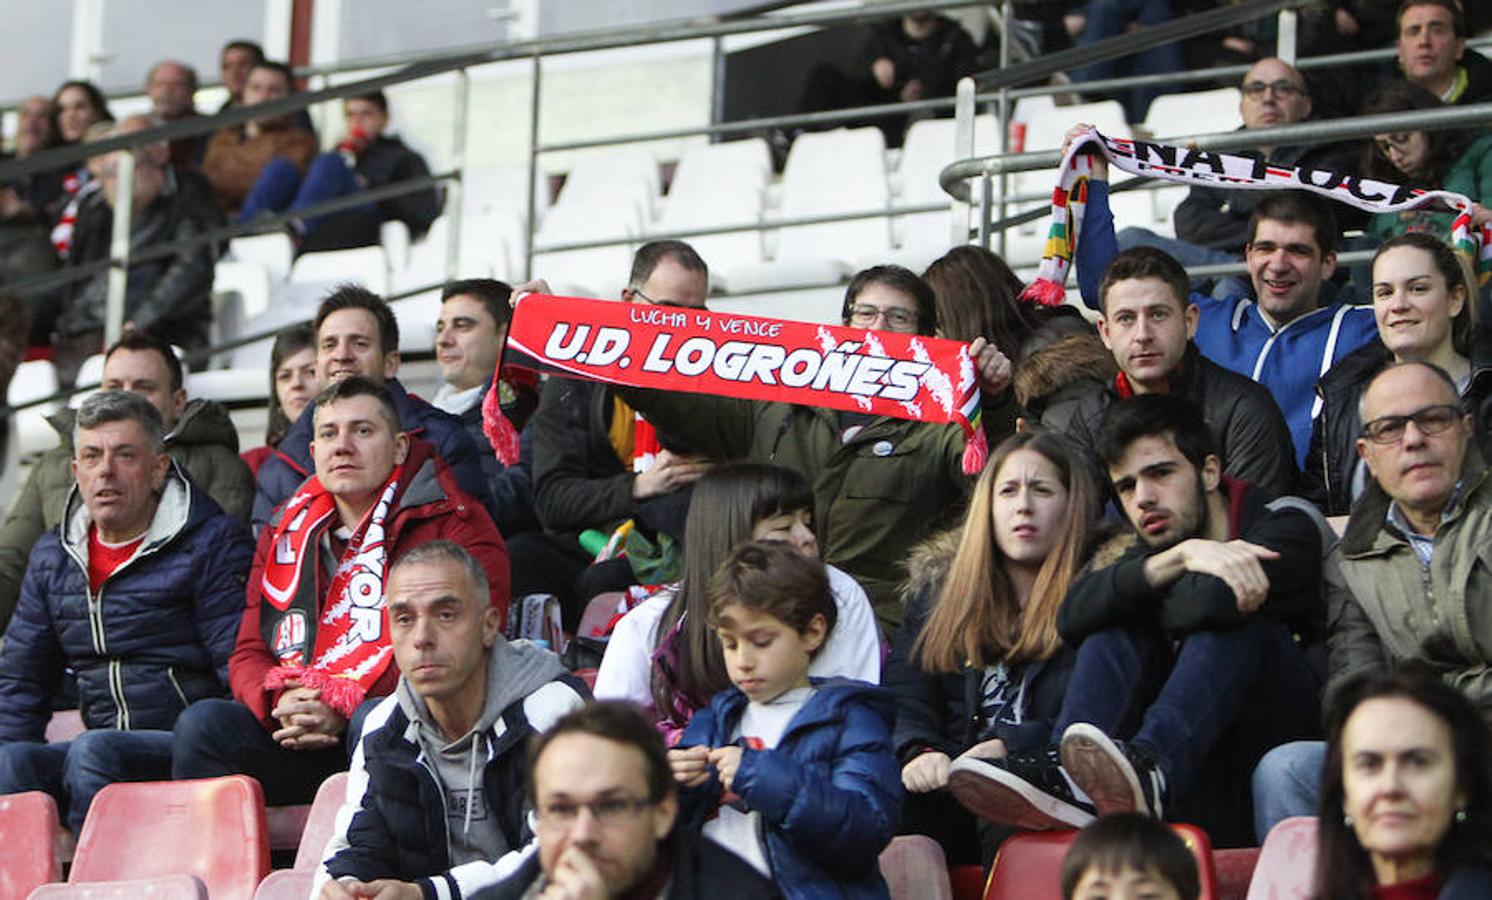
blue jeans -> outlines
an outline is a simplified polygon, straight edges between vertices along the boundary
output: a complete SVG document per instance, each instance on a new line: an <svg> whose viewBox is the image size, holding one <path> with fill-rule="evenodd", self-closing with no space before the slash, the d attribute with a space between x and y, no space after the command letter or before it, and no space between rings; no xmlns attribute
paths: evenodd
<svg viewBox="0 0 1492 900"><path fill-rule="evenodd" d="M262 211L273 212L293 211L321 202L354 193L362 189L355 176L339 153L325 153L315 158L303 177L293 163L282 157L274 157L266 164L246 197L237 219L241 222L249 221ZM332 215L377 215L377 207L373 204L366 204ZM311 234L327 217L306 218L302 224L303 234Z"/></svg>
<svg viewBox="0 0 1492 900"><path fill-rule="evenodd" d="M1089 722L1111 735L1151 749L1166 775L1168 791L1173 798L1185 793L1223 737L1252 764L1269 749L1281 743L1317 735L1320 718L1320 681L1284 624L1257 615L1233 629L1200 631L1184 636L1173 649L1171 641L1154 630L1108 629L1087 637L1081 645L1054 733L1060 736L1074 722Z"/></svg>
<svg viewBox="0 0 1492 900"><path fill-rule="evenodd" d="M1147 25L1163 24L1172 18L1171 0L1091 0L1085 11L1087 21L1077 43L1081 46L1124 33L1130 24ZM1090 64L1079 68L1072 73L1073 79L1078 82L1180 71L1185 68L1181 44L1172 42L1151 48L1127 57ZM1143 123L1151 101L1164 91L1156 86L1121 90L1116 97L1123 106L1129 123Z"/></svg>
<svg viewBox="0 0 1492 900"><path fill-rule="evenodd" d="M259 780L263 788L267 805L275 806L310 803L322 781L330 775L348 769L348 755L344 746L313 750L289 750L273 740L270 733L246 706L233 700L209 699L195 702L178 717L175 727L175 750L170 773L176 779L203 778L234 774L249 775Z"/></svg>
<svg viewBox="0 0 1492 900"><path fill-rule="evenodd" d="M79 833L94 795L105 786L115 782L168 780L171 775L172 734L165 731L94 729L83 733L70 742L44 744L40 743L16 742L0 746L0 794L39 790L50 794L64 811L68 826L75 834Z"/></svg>
<svg viewBox="0 0 1492 900"><path fill-rule="evenodd" d="M1282 820L1290 817L1317 815L1321 786L1325 767L1327 747L1325 741L1296 741L1273 748L1259 762L1252 775L1252 788L1256 836L1261 845L1270 830Z"/></svg>
<svg viewBox="0 0 1492 900"><path fill-rule="evenodd" d="M1175 238L1167 238L1143 228L1129 227L1117 232L1116 241L1121 252L1142 245L1162 250L1186 267L1226 263L1242 262L1240 256ZM1218 300L1253 296L1252 286L1246 277L1235 275L1212 277L1199 277L1191 280L1192 291L1207 293Z"/></svg>

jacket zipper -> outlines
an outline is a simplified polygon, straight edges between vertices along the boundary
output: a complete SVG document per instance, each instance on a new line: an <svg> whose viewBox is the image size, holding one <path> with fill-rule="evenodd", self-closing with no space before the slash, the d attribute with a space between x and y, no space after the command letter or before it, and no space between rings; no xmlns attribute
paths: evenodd
<svg viewBox="0 0 1492 900"><path fill-rule="evenodd" d="M168 679L179 696L183 709L190 705L187 697L183 689L178 680L173 666L168 666L166 672Z"/></svg>

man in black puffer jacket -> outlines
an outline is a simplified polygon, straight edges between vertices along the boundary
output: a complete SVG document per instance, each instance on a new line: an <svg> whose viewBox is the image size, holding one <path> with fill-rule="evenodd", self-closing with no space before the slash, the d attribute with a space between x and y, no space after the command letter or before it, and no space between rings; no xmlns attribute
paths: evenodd
<svg viewBox="0 0 1492 900"><path fill-rule="evenodd" d="M227 665L241 617L253 546L246 527L198 489L164 451L161 415L145 398L123 391L104 391L88 398L78 412L74 434L74 468L78 479L60 526L36 542L0 655L0 794L43 789L57 798L75 832L80 829L93 794L111 781L169 779L172 724L191 701L227 694ZM69 744L43 744L53 698L66 668L76 672L81 713L88 730Z"/></svg>

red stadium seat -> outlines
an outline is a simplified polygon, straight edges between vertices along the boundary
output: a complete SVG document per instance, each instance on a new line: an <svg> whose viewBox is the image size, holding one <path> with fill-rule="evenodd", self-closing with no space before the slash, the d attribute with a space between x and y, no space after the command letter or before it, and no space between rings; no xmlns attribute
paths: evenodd
<svg viewBox="0 0 1492 900"><path fill-rule="evenodd" d="M1313 896L1318 840L1318 822L1315 816L1285 818L1273 827L1264 841L1247 896L1249 900L1291 900Z"/></svg>
<svg viewBox="0 0 1492 900"><path fill-rule="evenodd" d="M59 881L61 877L61 864L54 845L54 837L59 828L58 812L54 798L43 792L34 791L0 796L0 845L6 849L0 856L0 897L26 897L33 888L46 883Z"/></svg>
<svg viewBox="0 0 1492 900"><path fill-rule="evenodd" d="M142 900L209 900L208 887L199 879L190 875L177 874L151 878L101 882L76 882L43 885L30 894L30 900Z"/></svg>
<svg viewBox="0 0 1492 900"><path fill-rule="evenodd" d="M941 847L935 840L923 835L896 836L881 854L879 860L880 870L889 887L891 900L952 900L953 896L945 856Z"/></svg>
<svg viewBox="0 0 1492 900"><path fill-rule="evenodd" d="M982 866L978 865L961 865L950 867L949 874L954 900L979 900L983 897L986 879Z"/></svg>
<svg viewBox="0 0 1492 900"><path fill-rule="evenodd" d="M120 783L108 785L96 795L82 829L69 878L69 883L131 880L189 873L201 880L214 900L249 900L269 869L269 852L263 794L258 782L242 775L219 778L172 782Z"/></svg>
<svg viewBox="0 0 1492 900"><path fill-rule="evenodd" d="M1214 866L1217 875L1219 900L1245 900L1260 854L1260 847L1215 850L1213 854Z"/></svg>
<svg viewBox="0 0 1492 900"><path fill-rule="evenodd" d="M1002 844L995 859L984 895L985 900L1061 900L1060 877L1061 863L1070 845L1077 835L1076 831L1032 832L1014 835ZM1182 838L1197 860L1201 900L1218 900L1217 879L1213 866L1210 840L1200 828L1186 824L1172 824L1172 828Z"/></svg>
<svg viewBox="0 0 1492 900"><path fill-rule="evenodd" d="M270 873L259 886L254 896L254 900L305 900L309 895L315 876L314 869L298 869L278 870Z"/></svg>
<svg viewBox="0 0 1492 900"><path fill-rule="evenodd" d="M310 813L301 836L293 868L302 871L314 871L322 860L322 853L335 828L336 817L346 797L347 772L330 775L319 788L310 809Z"/></svg>

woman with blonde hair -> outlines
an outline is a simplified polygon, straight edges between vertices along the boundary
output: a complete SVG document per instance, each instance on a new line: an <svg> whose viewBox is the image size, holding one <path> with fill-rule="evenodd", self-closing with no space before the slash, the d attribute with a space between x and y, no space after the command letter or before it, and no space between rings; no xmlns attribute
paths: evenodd
<svg viewBox="0 0 1492 900"><path fill-rule="evenodd" d="M1051 726L1059 712L1075 654L1063 645L1056 628L1057 613L1070 585L1086 561L1099 508L1097 491L1072 447L1059 436L1040 432L1016 434L997 447L974 489L962 526L924 543L911 558L906 620L894 643L883 681L897 697L898 713L894 742L909 797L902 830L931 834L943 843L951 863L976 858L974 819L944 791L952 761L966 753L986 758L1037 750L1051 744Z"/></svg>

